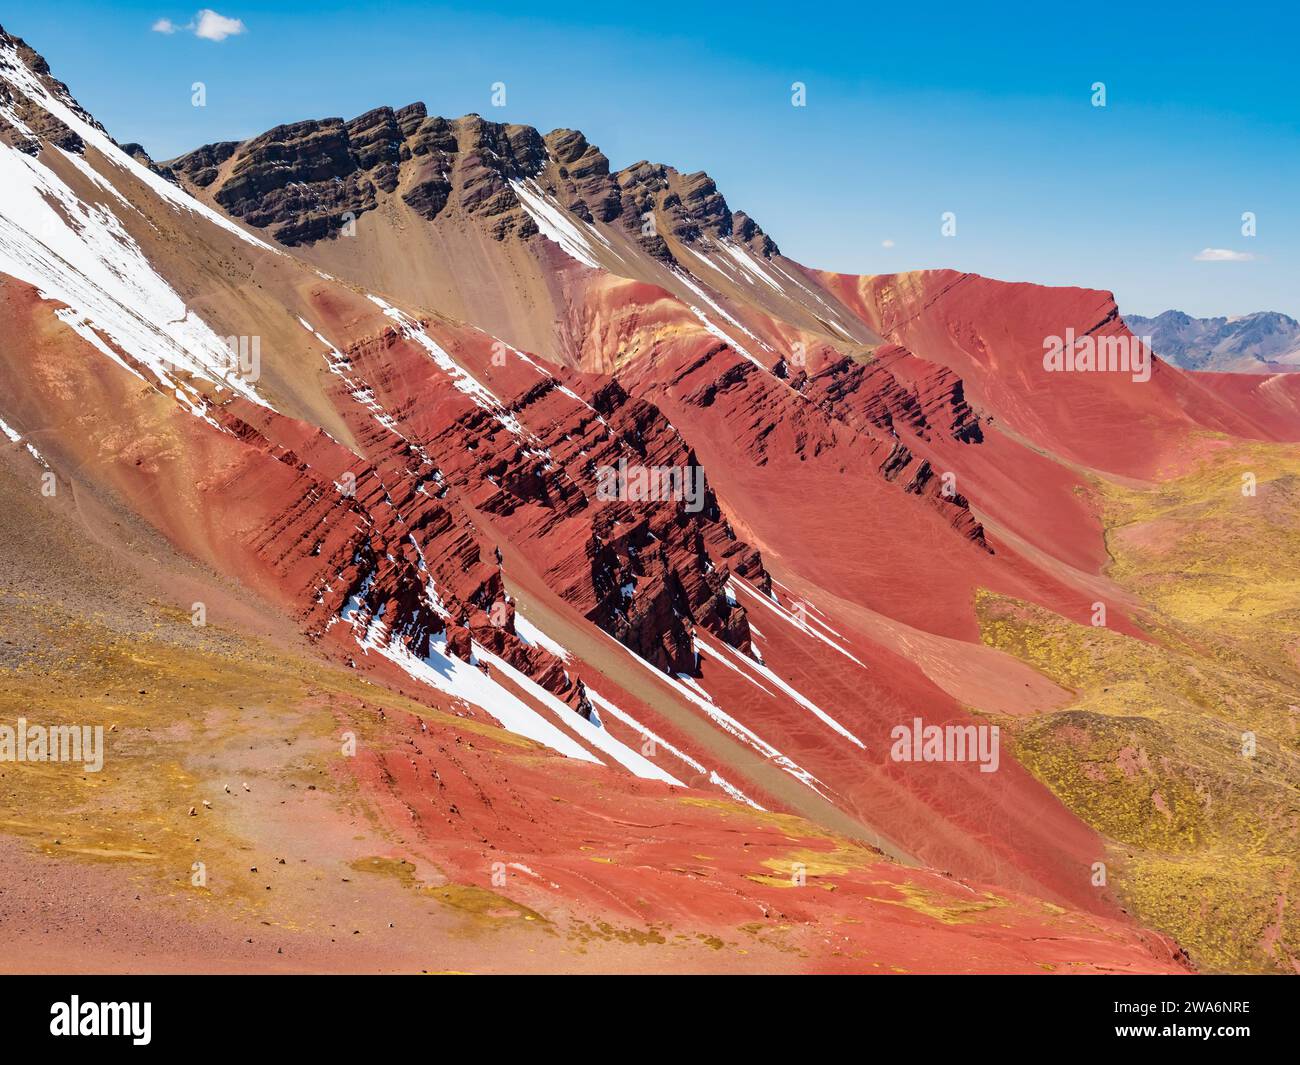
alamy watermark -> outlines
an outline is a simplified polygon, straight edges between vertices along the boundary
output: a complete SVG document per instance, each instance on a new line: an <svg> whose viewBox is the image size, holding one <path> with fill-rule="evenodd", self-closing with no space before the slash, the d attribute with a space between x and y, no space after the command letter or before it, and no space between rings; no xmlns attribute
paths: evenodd
<svg viewBox="0 0 1300 1065"><path fill-rule="evenodd" d="M0 762L36 763L41 762L83 762L86 772L98 772L103 768L104 750L104 726L55 725L47 726L28 723L26 719L19 717L16 726L0 723Z"/></svg>
<svg viewBox="0 0 1300 1065"><path fill-rule="evenodd" d="M163 371L169 374L192 373L206 364L227 382L232 378L247 384L255 384L261 379L262 369L261 335L241 335L221 338L221 351L214 353L204 352L201 356L183 348L185 359L178 354L173 354L159 361Z"/></svg>
<svg viewBox="0 0 1300 1065"><path fill-rule="evenodd" d="M995 725L925 725L920 717L915 717L911 724L899 724L891 730L891 759L896 762L978 762L980 772L987 773L997 772L1000 762L1000 727Z"/></svg>
<svg viewBox="0 0 1300 1065"><path fill-rule="evenodd" d="M50 1006L51 1019L49 1029L51 1036L95 1036L130 1037L134 1045L142 1046L151 1043L151 1002L82 1002L78 996L72 995L69 1001L57 1001Z"/></svg>
<svg viewBox="0 0 1300 1065"><path fill-rule="evenodd" d="M620 458L617 466L601 466L597 468L597 498L604 501L617 500L635 502L683 502L688 513L698 513L703 510L705 499L705 481L703 468L699 466L647 466L628 463L627 458Z"/></svg>
<svg viewBox="0 0 1300 1065"><path fill-rule="evenodd" d="M1116 372L1129 373L1134 382L1147 382L1151 375L1151 338L1128 335L1096 337L1090 334L1080 337L1076 336L1074 328L1066 328L1064 337L1053 335L1044 338L1043 369L1048 372Z"/></svg>

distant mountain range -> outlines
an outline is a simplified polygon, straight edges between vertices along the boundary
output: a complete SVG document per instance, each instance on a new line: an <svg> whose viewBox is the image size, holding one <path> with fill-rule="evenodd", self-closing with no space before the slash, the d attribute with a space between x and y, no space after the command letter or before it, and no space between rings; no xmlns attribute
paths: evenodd
<svg viewBox="0 0 1300 1065"><path fill-rule="evenodd" d="M1293 372L1300 368L1300 322L1280 312L1258 312L1238 317L1194 318L1180 311L1170 310L1152 318L1125 314L1125 320L1133 334L1152 337L1152 349L1162 358L1182 368L1190 370L1247 373L1272 372Z"/></svg>

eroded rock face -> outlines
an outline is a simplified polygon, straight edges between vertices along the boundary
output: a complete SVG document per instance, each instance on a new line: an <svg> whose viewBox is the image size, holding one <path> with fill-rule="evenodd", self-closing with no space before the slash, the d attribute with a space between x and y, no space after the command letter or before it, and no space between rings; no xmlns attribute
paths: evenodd
<svg viewBox="0 0 1300 1065"><path fill-rule="evenodd" d="M333 118L282 125L246 142L209 144L170 162L171 169L198 188L208 188L221 179L214 198L228 213L290 245L310 244L333 235L350 221L376 208L385 196L396 195L429 222L451 208L482 223L494 239L532 236L538 229L511 187L511 182L533 179L582 221L620 224L651 254L662 261L672 261L667 245L657 232L642 233L647 213L666 220L669 233L685 243L728 237L765 257L777 254L777 247L748 215L731 211L712 179L705 173L684 174L664 165L640 162L614 174L605 155L577 130L557 129L544 137L533 127L491 122L474 113L455 120L428 115L425 105L417 102L399 109L380 107L348 121ZM222 178L222 166L236 157Z"/></svg>
<svg viewBox="0 0 1300 1065"><path fill-rule="evenodd" d="M834 361L799 384L800 391L824 405L828 412L860 425L867 424L895 435L897 428L906 428L924 440L938 433L959 441L977 443L983 439L979 421L966 401L962 380L948 369L935 365L921 382L906 382L893 375L892 367L907 358L909 352L896 345L888 345L876 351L869 362L857 361L846 356Z"/></svg>
<svg viewBox="0 0 1300 1065"><path fill-rule="evenodd" d="M245 534L243 546L259 570L267 573L309 637L324 640L336 624L350 629L359 640L377 630L421 659L429 655L435 638L445 641L446 654L470 663L475 641L579 710L582 694L557 657L518 638L497 559L484 555L481 534L424 450L370 420L368 413L354 403L350 391L340 388L335 395L366 456L360 459L317 430L307 435L278 415L240 402L218 413L222 428L245 444L248 468L254 472L213 486L248 516L262 515L262 523Z"/></svg>
<svg viewBox="0 0 1300 1065"><path fill-rule="evenodd" d="M723 519L712 490L707 487L699 461L653 403L630 398L617 382L608 382L591 400L617 436L586 465L613 468L624 458L643 468L698 471L704 488L701 509L693 513L686 504L641 506L624 500L606 502L592 518L592 532L586 548L596 603L587 616L639 654L667 672L695 674L696 665L691 628L698 624L738 648L748 651L750 638L745 609L728 599L726 584L732 569L766 587L768 580L758 552L739 540Z"/></svg>
<svg viewBox="0 0 1300 1065"><path fill-rule="evenodd" d="M758 552L739 540L723 518L694 453L653 403L630 396L609 378L562 371L552 374L514 355L504 367L490 367L490 338L442 323L436 339L464 371L489 382L500 404L476 402L433 362L417 339L432 324L407 321L330 355L336 379L329 392L353 436L359 455L317 431L305 436L278 416L243 403L222 412L222 427L274 463L275 491L259 491L248 509L265 511L265 525L249 537L248 548L297 610L303 631L322 640L339 624L361 637L372 627L424 658L437 638L451 655L470 661L474 643L491 651L582 712L583 694L557 657L518 638L494 537L505 536L562 598L631 650L665 672L698 674L694 637L698 626L743 651L751 647L747 615L726 588L733 571L765 590L771 587ZM699 500L611 498L600 490L600 471L620 464L699 471ZM217 486L226 496L253 491L251 477ZM380 420L370 402L391 413Z"/></svg>
<svg viewBox="0 0 1300 1065"><path fill-rule="evenodd" d="M250 225L267 229L281 243L293 246L326 238L378 205L381 195L396 194L429 221L438 216L453 198L467 214L483 216L498 239L527 220L509 189L509 182L533 175L546 163L545 147L538 132L529 127L491 123L474 114L454 121L430 116L421 102L397 110L382 106L348 121L332 118L281 125L247 142L206 145L171 162L173 170L203 189L220 180L214 199L226 211ZM223 178L221 167L234 156Z"/></svg>
<svg viewBox="0 0 1300 1065"><path fill-rule="evenodd" d="M269 228L282 243L293 245L325 237L365 210L373 209L377 201L374 181L353 154L347 128L340 119L279 126L245 145L215 196L217 203L238 218L260 228Z"/></svg>
<svg viewBox="0 0 1300 1065"><path fill-rule="evenodd" d="M603 221L611 221L617 217L620 209L614 183L610 179L609 161L599 149L589 143L580 131L560 128L547 135L544 141L552 158L560 169L560 177L573 182L588 195L583 197L588 207Z"/></svg>
<svg viewBox="0 0 1300 1065"><path fill-rule="evenodd" d="M240 146L240 142L227 141L206 145L170 163L168 168L199 188L205 188L211 185L217 178L220 166L229 159Z"/></svg>
<svg viewBox="0 0 1300 1065"><path fill-rule="evenodd" d="M780 460L788 447L801 462L824 455L837 457L846 470L860 470L920 499L939 512L960 535L991 553L980 522L972 515L969 500L944 480L915 448L937 438L963 444L977 444L983 437L979 419L966 402L961 381L950 370L915 359L908 350L896 345L884 345L868 363L843 356L812 372L780 363L771 374L738 357L724 344L716 342L693 356L663 363L664 380L636 384L648 392L664 387L680 395L681 402L699 411L716 410L748 462L759 468Z"/></svg>
<svg viewBox="0 0 1300 1065"><path fill-rule="evenodd" d="M750 648L745 609L729 599L726 585L733 570L766 590L769 581L758 552L738 539L721 514L696 455L653 403L629 396L618 383L602 376L561 371L543 373L521 360L496 369L490 379L504 406L499 412L466 402L445 377L428 374L427 361L399 330L354 345L346 354L350 382L374 389L386 409L401 412L398 427L405 444L364 416L356 430L391 456L392 472L382 476L392 507L423 551L423 561L432 573L439 550L450 550L453 563L434 579L453 615L483 645L484 624L501 628L502 616L483 620L504 597L495 565L483 562L476 541L459 539L472 524L458 508L459 500L490 518L528 558L561 596L630 649L666 672L696 674L694 631L698 625L741 650ZM601 492L601 474L620 465L678 470L699 478L698 499L637 499ZM483 338L465 336L453 356L474 375L484 375L493 350ZM396 601L386 618L416 617L410 604ZM413 546L403 543L374 555L410 555Z"/></svg>
<svg viewBox="0 0 1300 1065"><path fill-rule="evenodd" d="M129 142L121 145L122 150L150 170L174 184L179 183L175 174L170 168L156 163L141 144L134 142Z"/></svg>
<svg viewBox="0 0 1300 1065"><path fill-rule="evenodd" d="M746 214L731 211L712 178L704 172L683 174L668 166L643 161L619 171L617 180L622 196L625 222L639 226L641 217L654 210L669 219L672 234L683 243L694 244L702 238L730 238L748 246L765 258L778 253L778 248Z"/></svg>

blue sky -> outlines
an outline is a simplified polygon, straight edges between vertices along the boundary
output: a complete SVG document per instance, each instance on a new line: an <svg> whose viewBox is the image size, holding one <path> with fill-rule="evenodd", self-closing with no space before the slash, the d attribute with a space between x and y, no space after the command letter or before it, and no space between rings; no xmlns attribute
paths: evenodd
<svg viewBox="0 0 1300 1065"><path fill-rule="evenodd" d="M158 159L210 141L248 137L278 123L424 100L432 112L582 129L619 167L644 158L711 173L731 205L754 216L787 254L809 265L864 274L943 265L1007 279L1110 288L1128 312L1151 314L1173 306L1201 316L1278 309L1300 318L1300 102L1293 60L1300 17L1273 4L1108 5L911 5L694 2L624 5L568 0L551 15L534 4L278 3L213 0L222 17L241 20L246 31L218 41L194 35L194 1L9 3L0 17L7 31L25 37L119 141L140 141ZM207 107L190 106L192 82L207 85ZM807 85L807 107L790 106L794 81ZM1092 107L1092 84L1105 82L1107 107ZM943 212L956 213L956 236L940 235ZM1196 261L1205 248L1231 253L1231 261ZM506 107L491 106L491 85L506 84ZM1241 215L1255 213L1258 235L1243 237ZM169 35L150 30L163 17L179 28Z"/></svg>

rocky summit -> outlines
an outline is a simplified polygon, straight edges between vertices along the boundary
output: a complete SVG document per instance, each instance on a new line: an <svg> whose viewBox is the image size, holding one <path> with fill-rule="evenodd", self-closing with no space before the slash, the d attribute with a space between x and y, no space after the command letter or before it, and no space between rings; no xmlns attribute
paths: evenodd
<svg viewBox="0 0 1300 1065"><path fill-rule="evenodd" d="M426 222L443 216L475 220L496 240L531 236L539 230L511 183L540 180L563 190L566 209L585 222L616 224L639 240L647 216L666 219L670 234L690 245L704 238L732 238L765 257L777 252L775 244L744 213L733 213L707 173L681 174L670 167L642 162L612 173L608 159L577 130L560 129L543 136L533 127L492 123L473 113L454 120L429 115L425 104L417 102L401 108L379 107L349 121L334 118L281 125L243 143L225 142L203 146L166 164L187 188L205 190L226 213L269 233L285 246L299 246L334 237L357 218L396 197ZM669 254L664 241L651 231L643 235L644 250L662 259Z"/></svg>

